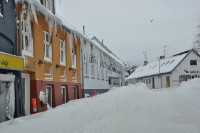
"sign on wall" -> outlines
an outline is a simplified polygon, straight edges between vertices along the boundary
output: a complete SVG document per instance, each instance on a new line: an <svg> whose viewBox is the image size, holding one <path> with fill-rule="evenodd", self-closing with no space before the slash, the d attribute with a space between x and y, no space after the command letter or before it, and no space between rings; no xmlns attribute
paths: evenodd
<svg viewBox="0 0 200 133"><path fill-rule="evenodd" d="M10 55L2 53L0 53L0 69L4 69L17 70L23 70L24 68L24 62L23 58L22 58L15 56Z"/></svg>

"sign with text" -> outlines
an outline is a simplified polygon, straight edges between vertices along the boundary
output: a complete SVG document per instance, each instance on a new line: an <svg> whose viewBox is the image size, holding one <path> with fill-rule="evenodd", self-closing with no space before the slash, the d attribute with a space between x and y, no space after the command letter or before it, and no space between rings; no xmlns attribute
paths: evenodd
<svg viewBox="0 0 200 133"><path fill-rule="evenodd" d="M24 68L24 62L23 58L19 57L6 54L2 53L0 53L0 69L4 69L15 70L23 70Z"/></svg>

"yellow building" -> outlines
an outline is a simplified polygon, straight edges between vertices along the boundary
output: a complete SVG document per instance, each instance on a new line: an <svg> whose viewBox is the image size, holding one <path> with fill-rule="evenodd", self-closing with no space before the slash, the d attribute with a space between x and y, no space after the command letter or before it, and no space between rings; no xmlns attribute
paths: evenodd
<svg viewBox="0 0 200 133"><path fill-rule="evenodd" d="M24 111L24 115L26 115L47 110L48 108L55 107L73 99L82 98L81 85L80 45L81 43L79 38L65 25L62 22L58 17L54 15L55 11L54 4L54 0L41 0L41 4L37 1L23 0L23 2L19 1L17 5L17 18L18 22L17 26L18 36L18 54L24 58L24 69L22 77L23 99ZM37 99L36 100L36 107L33 100Z"/></svg>

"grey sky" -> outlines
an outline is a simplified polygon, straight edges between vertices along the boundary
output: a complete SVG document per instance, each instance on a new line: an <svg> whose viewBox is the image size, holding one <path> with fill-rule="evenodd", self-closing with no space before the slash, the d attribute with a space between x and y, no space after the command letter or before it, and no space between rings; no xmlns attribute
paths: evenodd
<svg viewBox="0 0 200 133"><path fill-rule="evenodd" d="M95 35L100 39L104 39L104 44L114 52L122 61L127 62L138 65L142 64L144 60L144 56L141 52L151 50L148 55L149 61L154 60L159 56L163 54L163 49L164 45L171 45L167 49L167 56L186 50L192 47L192 44L195 38L194 36L197 32L196 28L198 24L198 19L200 15L200 0L62 0L61 4L57 5L57 13L64 17L68 21L78 29L82 32L82 26L85 25L86 27L86 35ZM154 19L152 23L149 20Z"/></svg>

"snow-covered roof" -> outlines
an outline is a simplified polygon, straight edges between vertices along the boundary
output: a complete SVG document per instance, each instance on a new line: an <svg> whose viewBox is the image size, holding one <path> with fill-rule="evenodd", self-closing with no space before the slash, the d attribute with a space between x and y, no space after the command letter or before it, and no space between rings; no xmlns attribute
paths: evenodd
<svg viewBox="0 0 200 133"><path fill-rule="evenodd" d="M151 62L144 66L143 65L138 67L127 79L134 79L139 78L146 77L159 74L159 60L157 60L152 62ZM185 56L186 58L187 53L184 53L180 55L177 55L166 58L160 60L160 73L162 74L171 72L184 58Z"/></svg>
<svg viewBox="0 0 200 133"><path fill-rule="evenodd" d="M109 52L104 48L95 40L91 40L94 44L104 52L109 56L115 60L123 66L125 66L125 65L121 60L111 53Z"/></svg>

